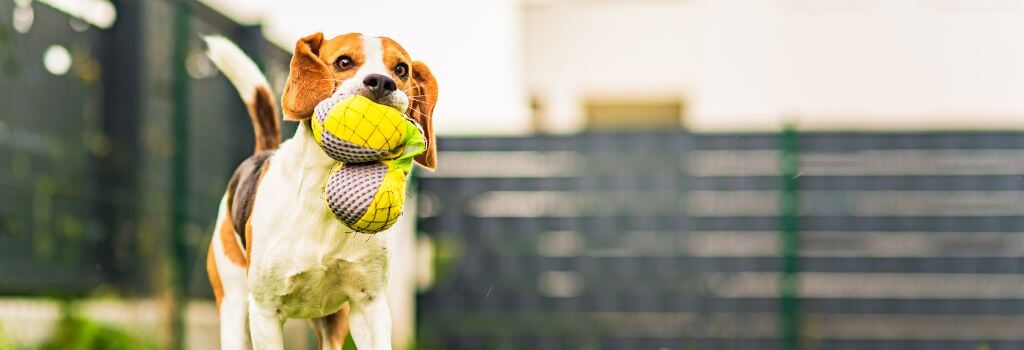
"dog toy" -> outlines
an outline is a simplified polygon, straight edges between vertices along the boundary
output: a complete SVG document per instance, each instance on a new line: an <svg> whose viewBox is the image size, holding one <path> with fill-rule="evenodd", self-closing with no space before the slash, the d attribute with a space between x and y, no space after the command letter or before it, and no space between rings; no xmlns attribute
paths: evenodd
<svg viewBox="0 0 1024 350"><path fill-rule="evenodd" d="M404 201L407 176L411 170L414 157L426 150L426 140L418 124L396 109L389 106L378 104L365 97L357 95L336 95L323 101L316 106L311 123L311 128L314 138L328 156L339 162L332 167L325 189L325 197L328 207L336 217L352 229L364 233L377 233L391 227L401 214Z"/></svg>

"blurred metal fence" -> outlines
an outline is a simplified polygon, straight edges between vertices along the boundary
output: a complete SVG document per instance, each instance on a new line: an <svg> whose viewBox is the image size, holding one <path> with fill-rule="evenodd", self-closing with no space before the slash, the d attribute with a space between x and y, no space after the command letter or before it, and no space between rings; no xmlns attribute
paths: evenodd
<svg viewBox="0 0 1024 350"><path fill-rule="evenodd" d="M171 348L183 348L187 298L212 296L205 274L205 255L219 201L234 167L252 152L253 136L245 108L233 87L204 56L201 35L218 34L231 38L263 66L275 88L279 88L287 75L288 52L265 41L259 27L240 25L195 0L111 0L117 18L111 26L93 25L38 1L0 1L0 141L0 296L53 296L65 298L117 296L155 307L146 310L157 323L135 322L129 327L148 335L157 334L161 344ZM7 323L23 323L28 329L49 330L55 317L5 312ZM207 326L188 339L194 344L216 343ZM53 69L48 54L64 51L63 69ZM69 9L82 8L75 2L63 4Z"/></svg>
<svg viewBox="0 0 1024 350"><path fill-rule="evenodd" d="M240 25L194 0L113 0L118 20L109 28L95 27L39 2L0 1L0 123L0 295L37 295L82 296L105 290L128 296L153 295L166 287L167 259L177 259L186 270L188 294L208 297L211 292L205 277L205 252L219 200L235 165L251 153L253 135L244 105L233 88L204 57L200 35L219 34L235 40L261 64L277 88L287 75L288 53L264 40L259 27ZM44 53L55 45L70 52L70 69L64 74L50 74L44 66ZM13 31L11 12L23 5L30 9L29 27L25 33ZM179 232L175 232L172 212L176 198L185 202ZM187 144L186 167L174 167L174 155L180 144ZM183 256L175 257L168 247L176 240L187 248ZM188 132L176 135L173 123L185 119ZM185 191L174 191L174 177L184 178ZM184 39L179 60L174 49L178 38ZM174 16L183 12L184 26ZM171 170L185 168L183 175Z"/></svg>
<svg viewBox="0 0 1024 350"><path fill-rule="evenodd" d="M797 164L788 177L780 152L782 134L620 134L442 139L438 172L420 177L419 231L433 238L436 272L433 287L418 296L418 344L425 349L771 349L784 348L831 349L1024 349L1024 197L1024 132L877 133L794 133ZM797 220L796 309L781 309L780 286L784 247L779 230L785 213L786 183L794 184ZM785 343L786 322L793 322L799 342Z"/></svg>
<svg viewBox="0 0 1024 350"><path fill-rule="evenodd" d="M15 33L11 23L15 3L0 0L0 86L0 156L0 286L6 293L62 289L72 285L93 285L103 278L95 265L111 256L102 243L104 227L101 211L105 204L93 179L98 171L98 157L89 150L99 148L96 135L101 127L101 95L96 87L99 72L95 70L101 32L86 25L85 31L79 33L71 27L67 16L40 5L35 5L34 25L37 30L24 34ZM81 73L73 72L62 77L48 74L42 65L45 49L54 44L61 44L77 59L81 59Z"/></svg>

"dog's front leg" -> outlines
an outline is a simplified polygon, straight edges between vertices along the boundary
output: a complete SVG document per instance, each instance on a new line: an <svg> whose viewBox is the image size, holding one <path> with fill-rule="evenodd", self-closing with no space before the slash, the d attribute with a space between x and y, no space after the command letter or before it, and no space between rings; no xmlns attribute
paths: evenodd
<svg viewBox="0 0 1024 350"><path fill-rule="evenodd" d="M284 321L276 311L262 306L253 300L250 295L249 304L249 322L253 348L257 350L283 350L283 325Z"/></svg>
<svg viewBox="0 0 1024 350"><path fill-rule="evenodd" d="M350 331L357 348L361 350L391 350L391 322L389 309L387 303L388 299L386 293L381 293L361 303L353 303L350 315Z"/></svg>

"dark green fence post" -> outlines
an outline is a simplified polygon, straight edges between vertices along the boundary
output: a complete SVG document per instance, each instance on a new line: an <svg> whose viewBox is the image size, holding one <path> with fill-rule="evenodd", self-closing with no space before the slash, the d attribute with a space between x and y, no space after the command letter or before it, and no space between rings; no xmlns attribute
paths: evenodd
<svg viewBox="0 0 1024 350"><path fill-rule="evenodd" d="M782 339L782 348L786 350L800 350L800 341L799 276L798 256L799 250L799 235L798 218L800 206L798 190L799 166L799 152L798 135L794 125L788 123L780 135L780 157L779 161L781 180L781 189L779 199L779 238L780 256L782 261L779 282L780 331Z"/></svg>
<svg viewBox="0 0 1024 350"><path fill-rule="evenodd" d="M103 274L103 279L129 294L137 293L151 287L144 282L144 265L136 263L141 254L124 254L125 250L133 251L140 246L140 222L142 199L139 194L142 190L139 176L141 172L140 162L144 157L143 144L140 139L142 132L142 115L145 88L144 73L146 66L144 54L145 13L150 1L138 0L114 0L114 4L118 17L113 26L102 32L101 50L102 114L102 127L105 140L109 141L109 153L97 157L96 174L100 193L105 194L99 197L97 212L103 223L107 235L97 246L96 261Z"/></svg>
<svg viewBox="0 0 1024 350"><path fill-rule="evenodd" d="M172 303L170 319L171 329L171 349L183 349L185 340L185 328L184 312L187 301L188 269L188 249L186 237L186 227L188 220L189 176L188 160L189 154L189 77L185 66L188 53L191 28L191 16L189 6L183 1L174 2L174 14L173 79L173 120L174 150L172 162L172 250L171 258L172 264L171 293Z"/></svg>

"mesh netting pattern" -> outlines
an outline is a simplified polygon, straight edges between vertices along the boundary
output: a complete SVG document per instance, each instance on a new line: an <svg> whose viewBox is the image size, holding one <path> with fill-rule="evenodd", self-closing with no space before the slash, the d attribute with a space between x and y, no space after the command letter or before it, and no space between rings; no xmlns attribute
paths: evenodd
<svg viewBox="0 0 1024 350"><path fill-rule="evenodd" d="M405 136L405 118L402 113L390 107L374 103L363 96L339 95L330 97L317 105L314 112L315 126L314 131L323 148L332 158L344 162L368 162L382 159L399 147Z"/></svg>
<svg viewBox="0 0 1024 350"><path fill-rule="evenodd" d="M342 166L338 166L329 178L326 190L328 205L336 216L351 227L366 213L383 182L388 169L386 165L378 163L371 164L350 164Z"/></svg>
<svg viewBox="0 0 1024 350"><path fill-rule="evenodd" d="M406 179L404 173L398 169L389 168L378 190L376 195L360 220L349 226L358 231L366 233L373 233L382 231L388 229L397 222L399 216L401 215L404 202L404 194Z"/></svg>

